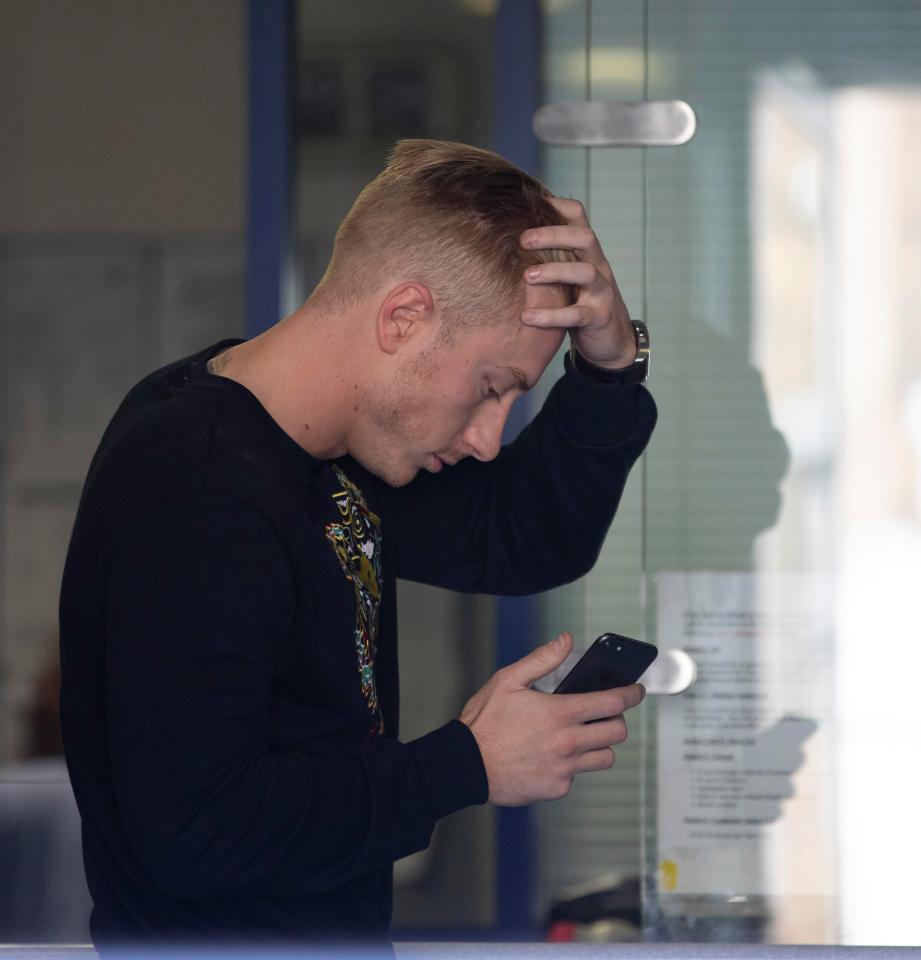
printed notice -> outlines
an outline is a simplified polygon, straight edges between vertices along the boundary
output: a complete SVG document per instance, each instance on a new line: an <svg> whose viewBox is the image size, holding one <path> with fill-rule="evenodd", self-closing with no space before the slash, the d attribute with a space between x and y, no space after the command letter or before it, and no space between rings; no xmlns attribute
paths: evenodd
<svg viewBox="0 0 921 960"><path fill-rule="evenodd" d="M658 700L658 750L657 755L659 884L664 892L727 896L767 894L811 894L825 891L832 847L831 825L830 736L833 677L830 592L827 578L813 575L697 573L667 573L657 576L658 642L661 649L684 649L697 663L697 680L684 694Z"/></svg>

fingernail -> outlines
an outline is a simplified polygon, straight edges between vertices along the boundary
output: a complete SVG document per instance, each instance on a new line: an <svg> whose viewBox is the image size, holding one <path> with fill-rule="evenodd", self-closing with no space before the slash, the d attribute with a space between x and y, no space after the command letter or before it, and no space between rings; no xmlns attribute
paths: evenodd
<svg viewBox="0 0 921 960"><path fill-rule="evenodd" d="M534 280L540 277L541 272L539 268L533 268L527 271L527 278L530 280Z"/></svg>
<svg viewBox="0 0 921 960"><path fill-rule="evenodd" d="M529 312L525 312L521 314L523 323L533 323L537 319L537 315L533 313Z"/></svg>

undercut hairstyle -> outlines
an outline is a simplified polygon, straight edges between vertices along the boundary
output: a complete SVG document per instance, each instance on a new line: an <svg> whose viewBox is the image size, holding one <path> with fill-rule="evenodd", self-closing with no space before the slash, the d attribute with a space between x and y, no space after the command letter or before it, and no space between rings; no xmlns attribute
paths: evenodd
<svg viewBox="0 0 921 960"><path fill-rule="evenodd" d="M544 185L497 154L468 145L443 141L415 139L397 142L383 171L365 187L338 229L329 266L310 301L334 309L365 299L389 282L416 281L426 285L444 314L438 340L451 341L467 326L502 322L523 298L522 278L527 267L543 262L575 260L570 250L524 250L519 241L525 229L566 223L549 199L552 195ZM569 286L561 287L568 304L573 300Z"/></svg>

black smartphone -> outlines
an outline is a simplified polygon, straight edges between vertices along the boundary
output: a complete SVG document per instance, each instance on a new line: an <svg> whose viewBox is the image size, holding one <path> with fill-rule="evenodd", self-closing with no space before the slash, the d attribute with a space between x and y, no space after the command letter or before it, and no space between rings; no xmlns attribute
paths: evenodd
<svg viewBox="0 0 921 960"><path fill-rule="evenodd" d="M657 648L652 644L611 633L605 633L599 636L553 692L558 693L579 693L592 692L625 686L635 683L657 657Z"/></svg>

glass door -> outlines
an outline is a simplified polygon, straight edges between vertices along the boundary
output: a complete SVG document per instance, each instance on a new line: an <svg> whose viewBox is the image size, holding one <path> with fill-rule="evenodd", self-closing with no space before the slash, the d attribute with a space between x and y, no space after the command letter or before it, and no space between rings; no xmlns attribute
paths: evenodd
<svg viewBox="0 0 921 960"><path fill-rule="evenodd" d="M577 779L567 798L537 808L538 873L536 914L553 936L632 940L640 938L641 817L643 720L635 714L630 723L630 740L617 750L617 764L612 770ZM640 101L643 97L645 53L643 6L639 2L597 3L584 2L544 3L544 103ZM544 145L542 177L557 195L575 197L584 203L628 305L637 317L645 317L646 262L645 247L645 158L643 150ZM644 595L644 465L639 463L632 473L602 554L590 575L544 596L540 602L547 637L564 628L574 632L576 651L584 650L601 632L612 631L643 639L646 635ZM572 917L578 917L576 932L568 926ZM553 378L544 377L548 390Z"/></svg>
<svg viewBox="0 0 921 960"><path fill-rule="evenodd" d="M921 850L913 813L921 784L914 769L921 731L914 704L919 665L917 586L921 570L921 200L915 173L921 140L921 8L908 1L758 4L747 0L649 0L633 3L547 3L545 101L687 101L698 118L694 140L681 147L547 147L544 174L555 191L582 197L632 310L650 326L654 349L651 383L661 416L641 474L636 473L599 565L582 583L547 599L545 611L557 621L569 608L585 643L603 629L615 629L691 654L698 678L684 694L648 698L641 733L623 747L614 771L578 784L570 798L541 812L541 909L579 894L573 883L625 892L631 877L642 876L644 939L865 944L917 944L921 931L913 906L913 870Z"/></svg>

